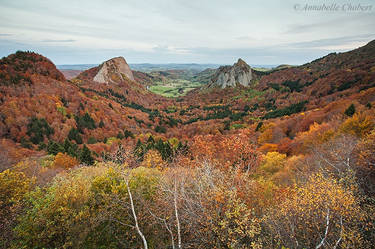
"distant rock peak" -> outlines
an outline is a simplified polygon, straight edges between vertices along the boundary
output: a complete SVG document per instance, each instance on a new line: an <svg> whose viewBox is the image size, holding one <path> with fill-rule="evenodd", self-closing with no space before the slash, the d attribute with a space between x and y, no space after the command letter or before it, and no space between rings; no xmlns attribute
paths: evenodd
<svg viewBox="0 0 375 249"><path fill-rule="evenodd" d="M134 77L132 72L129 66L126 61L123 57L116 57L106 61L99 66L99 70L97 74L95 76L93 80L100 83L117 83L126 80L126 78L130 80L134 81Z"/></svg>
<svg viewBox="0 0 375 249"><path fill-rule="evenodd" d="M241 66L248 66L248 65L245 61L240 58L239 58L236 64L234 65Z"/></svg>
<svg viewBox="0 0 375 249"><path fill-rule="evenodd" d="M230 87L235 87L237 84L245 86L249 86L250 85L253 78L252 73L251 67L244 61L240 58L239 58L237 62L232 66L223 66L218 69L212 78L209 86L214 87L219 87L223 88Z"/></svg>

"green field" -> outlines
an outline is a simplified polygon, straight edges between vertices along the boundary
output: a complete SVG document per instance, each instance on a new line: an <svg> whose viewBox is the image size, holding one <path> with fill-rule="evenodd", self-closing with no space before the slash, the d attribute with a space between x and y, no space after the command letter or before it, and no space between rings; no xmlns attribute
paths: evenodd
<svg viewBox="0 0 375 249"><path fill-rule="evenodd" d="M167 81L169 82L157 82L152 86L150 86L149 90L157 94L167 97L173 97L173 98L186 95L186 93L198 87L202 86L202 83L196 82L192 82L187 80L181 79L171 79Z"/></svg>

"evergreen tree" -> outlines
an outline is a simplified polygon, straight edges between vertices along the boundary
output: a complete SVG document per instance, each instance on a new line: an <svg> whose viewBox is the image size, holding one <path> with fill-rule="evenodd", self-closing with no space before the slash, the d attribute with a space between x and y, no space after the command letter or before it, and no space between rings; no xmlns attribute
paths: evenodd
<svg viewBox="0 0 375 249"><path fill-rule="evenodd" d="M120 131L119 131L116 137L119 139L123 139L124 137L123 133Z"/></svg>
<svg viewBox="0 0 375 249"><path fill-rule="evenodd" d="M355 111L355 107L354 104L352 104L345 110L344 114L345 112L345 115L350 116L350 117L354 115Z"/></svg>
<svg viewBox="0 0 375 249"><path fill-rule="evenodd" d="M88 144L93 144L97 143L97 141L95 137L89 137L88 140Z"/></svg>
<svg viewBox="0 0 375 249"><path fill-rule="evenodd" d="M74 157L77 157L79 153L77 152L79 152L79 148L78 148L77 144L72 143L68 140L70 139L65 139L63 147L64 147L64 149L65 153L66 153Z"/></svg>
<svg viewBox="0 0 375 249"><path fill-rule="evenodd" d="M30 136L30 141L34 144L38 144L44 141L44 136L47 136L48 139L50 135L54 133L53 127L52 129L44 118L39 119L35 117L32 117L27 127L27 135Z"/></svg>
<svg viewBox="0 0 375 249"><path fill-rule="evenodd" d="M81 162L88 165L92 165L94 163L94 159L91 154L91 152L86 145L84 145L79 158Z"/></svg>
<svg viewBox="0 0 375 249"><path fill-rule="evenodd" d="M146 151L146 149L142 142L138 138L133 154L134 152L134 154L138 159L138 160L142 161L143 159L143 157Z"/></svg>
<svg viewBox="0 0 375 249"><path fill-rule="evenodd" d="M71 129L68 134L68 139L71 140L75 140L77 144L82 144L83 140L82 142L82 139L81 135L80 135L78 130L74 128L71 128Z"/></svg>
<svg viewBox="0 0 375 249"><path fill-rule="evenodd" d="M102 119L99 124L99 127L102 128L104 127L104 123Z"/></svg>
<svg viewBox="0 0 375 249"><path fill-rule="evenodd" d="M48 145L47 146L47 152L50 154L56 155L60 152L65 152L64 147L58 143L53 141L49 141Z"/></svg>
<svg viewBox="0 0 375 249"><path fill-rule="evenodd" d="M159 125L155 127L155 131L159 133L166 133L166 128L163 126Z"/></svg>
<svg viewBox="0 0 375 249"><path fill-rule="evenodd" d="M155 141L152 135L150 135L147 141L147 143L154 144L155 142Z"/></svg>
<svg viewBox="0 0 375 249"><path fill-rule="evenodd" d="M130 131L126 129L124 131L125 138L129 138L128 137L134 138L134 134Z"/></svg>
<svg viewBox="0 0 375 249"><path fill-rule="evenodd" d="M95 122L90 115L86 112L83 116L75 116L75 119L78 131L81 133L83 133L83 128L91 129L95 129L96 127Z"/></svg>
<svg viewBox="0 0 375 249"><path fill-rule="evenodd" d="M263 122L259 122L256 127L255 131L259 131L259 129L263 126Z"/></svg>

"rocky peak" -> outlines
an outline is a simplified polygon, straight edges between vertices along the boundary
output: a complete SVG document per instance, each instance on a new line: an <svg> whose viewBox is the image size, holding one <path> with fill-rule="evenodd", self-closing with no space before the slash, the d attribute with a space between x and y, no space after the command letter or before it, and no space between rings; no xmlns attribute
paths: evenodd
<svg viewBox="0 0 375 249"><path fill-rule="evenodd" d="M209 86L215 87L219 87L224 88L229 86L230 87L235 87L237 84L245 86L249 86L251 84L251 80L253 79L251 67L244 61L240 58L233 66L223 66L219 68L211 79Z"/></svg>
<svg viewBox="0 0 375 249"><path fill-rule="evenodd" d="M247 67L245 66L249 67L245 61L240 58L239 58L237 62L236 64L235 62L235 66L244 66Z"/></svg>
<svg viewBox="0 0 375 249"><path fill-rule="evenodd" d="M131 70L125 59L122 57L116 57L106 61L99 66L99 69L93 80L100 83L117 83L121 81L123 81L127 79L134 81L134 78Z"/></svg>

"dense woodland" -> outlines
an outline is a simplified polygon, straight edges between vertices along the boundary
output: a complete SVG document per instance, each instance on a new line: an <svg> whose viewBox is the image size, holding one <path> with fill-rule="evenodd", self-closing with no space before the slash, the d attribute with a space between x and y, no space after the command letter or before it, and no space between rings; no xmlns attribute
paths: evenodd
<svg viewBox="0 0 375 249"><path fill-rule="evenodd" d="M238 248L372 248L375 242L375 76L375 40L363 47L345 53L331 54L302 66L278 69L257 74L251 87L216 88L202 87L175 99L162 97L146 90L149 80L145 74L136 72L136 81L124 80L114 84L99 84L92 80L98 68L89 69L72 80L66 80L51 61L36 53L19 51L0 60L0 248Z"/></svg>

